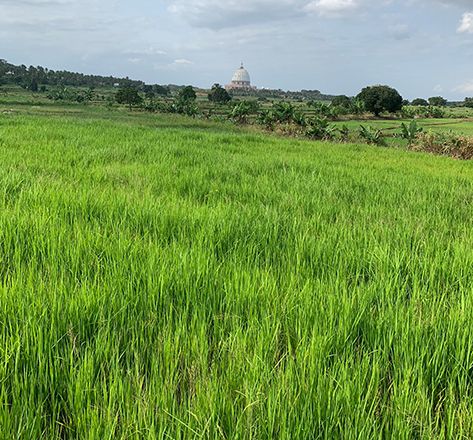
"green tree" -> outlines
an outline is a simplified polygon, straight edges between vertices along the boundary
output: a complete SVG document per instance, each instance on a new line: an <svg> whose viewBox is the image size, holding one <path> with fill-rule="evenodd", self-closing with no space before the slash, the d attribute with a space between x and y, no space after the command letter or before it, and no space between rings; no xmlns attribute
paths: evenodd
<svg viewBox="0 0 473 440"><path fill-rule="evenodd" d="M155 85L153 88L155 93L158 95L163 96L168 96L170 92L169 88L164 86L159 85Z"/></svg>
<svg viewBox="0 0 473 440"><path fill-rule="evenodd" d="M464 103L464 107L471 108L473 108L473 98L469 97L467 97L466 99L465 97Z"/></svg>
<svg viewBox="0 0 473 440"><path fill-rule="evenodd" d="M383 112L388 112L393 113L401 110L402 108L403 99L398 91L388 86L381 85L377 86L372 86L364 88L356 98L364 103L364 106L367 111L374 113L375 116L379 116Z"/></svg>
<svg viewBox="0 0 473 440"><path fill-rule="evenodd" d="M438 97L430 97L428 101L431 106L442 107L446 106L447 104L447 100L444 98L440 96L436 96Z"/></svg>
<svg viewBox="0 0 473 440"><path fill-rule="evenodd" d="M178 98L182 100L191 101L195 101L197 97L195 91L192 86L187 86L178 91Z"/></svg>
<svg viewBox="0 0 473 440"><path fill-rule="evenodd" d="M38 84L38 83L35 77L34 76L31 80L31 81L28 88L33 92L38 92L39 87Z"/></svg>
<svg viewBox="0 0 473 440"><path fill-rule="evenodd" d="M137 89L133 87L128 86L119 89L115 96L115 99L118 104L124 104L128 105L130 110L131 110L133 106L141 104L143 100L139 93Z"/></svg>
<svg viewBox="0 0 473 440"><path fill-rule="evenodd" d="M195 116L198 112L198 108L196 104L196 100L197 96L194 90L190 85L181 89L178 93L177 97L174 99L173 108L176 113L183 114L190 116Z"/></svg>
<svg viewBox="0 0 473 440"><path fill-rule="evenodd" d="M352 103L352 101L348 96L344 95L339 95L341 96L337 96L331 101L332 106L339 107L340 107L347 110L351 109Z"/></svg>
<svg viewBox="0 0 473 440"><path fill-rule="evenodd" d="M426 100L422 98L417 98L413 100L411 104L413 106L428 106L429 104L430 103Z"/></svg>
<svg viewBox="0 0 473 440"><path fill-rule="evenodd" d="M211 89L210 93L208 95L208 100L216 104L224 104L228 103L231 99L231 97L227 91L219 84L214 84Z"/></svg>
<svg viewBox="0 0 473 440"><path fill-rule="evenodd" d="M155 92L153 86L149 85L144 85L143 87L143 91L145 95L145 98L149 100L153 100L155 96Z"/></svg>

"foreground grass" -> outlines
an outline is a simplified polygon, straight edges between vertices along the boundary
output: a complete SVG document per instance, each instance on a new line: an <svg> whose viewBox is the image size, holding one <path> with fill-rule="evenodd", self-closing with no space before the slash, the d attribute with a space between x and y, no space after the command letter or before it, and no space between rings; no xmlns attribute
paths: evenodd
<svg viewBox="0 0 473 440"><path fill-rule="evenodd" d="M138 439L173 438L271 439L466 438L473 437L473 168L472 163L373 147L302 142L228 130L220 126L174 118L122 117L117 119L0 115L0 431L5 438Z"/></svg>

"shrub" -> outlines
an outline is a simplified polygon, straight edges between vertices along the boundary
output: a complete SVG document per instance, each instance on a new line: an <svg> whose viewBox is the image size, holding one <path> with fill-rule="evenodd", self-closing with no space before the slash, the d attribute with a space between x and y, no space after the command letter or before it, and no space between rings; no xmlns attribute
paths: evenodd
<svg viewBox="0 0 473 440"><path fill-rule="evenodd" d="M450 133L445 134L429 132L427 133L419 133L416 137L415 141L410 145L411 150L427 152L434 154L442 155L464 160L469 160L473 159L473 138L471 137L461 136Z"/></svg>
<svg viewBox="0 0 473 440"><path fill-rule="evenodd" d="M369 144L381 146L385 146L386 144L382 131L378 129L374 128L370 126L366 127L362 125L359 132L360 137Z"/></svg>
<svg viewBox="0 0 473 440"><path fill-rule="evenodd" d="M408 125L404 123L401 124L401 134L400 132L401 138L402 138L407 140L409 145L415 140L419 133L423 132L423 128L419 126L415 120L411 121L409 125Z"/></svg>
<svg viewBox="0 0 473 440"><path fill-rule="evenodd" d="M333 139L336 129L333 125L330 124L326 118L315 117L308 120L307 125L305 132L305 136L311 139L318 140L328 140Z"/></svg>
<svg viewBox="0 0 473 440"><path fill-rule="evenodd" d="M338 129L338 130L340 141L344 142L348 142L350 133L349 128L345 125L344 125Z"/></svg>
<svg viewBox="0 0 473 440"><path fill-rule="evenodd" d="M313 101L309 103L309 107L310 107L315 111L316 117L321 118L333 118L334 116L333 108L331 106L319 101Z"/></svg>
<svg viewBox="0 0 473 440"><path fill-rule="evenodd" d="M230 113L229 117L234 121L241 124L247 123L250 116L258 111L258 103L254 101L241 101L234 105Z"/></svg>

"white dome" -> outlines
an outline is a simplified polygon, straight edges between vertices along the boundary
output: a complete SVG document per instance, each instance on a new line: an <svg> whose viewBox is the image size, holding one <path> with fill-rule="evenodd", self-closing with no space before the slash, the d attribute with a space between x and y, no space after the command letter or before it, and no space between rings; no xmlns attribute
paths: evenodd
<svg viewBox="0 0 473 440"><path fill-rule="evenodd" d="M243 67L243 63L240 68L236 71L234 75L233 74L232 82L238 82L238 83L242 82L249 83L251 82L249 72Z"/></svg>

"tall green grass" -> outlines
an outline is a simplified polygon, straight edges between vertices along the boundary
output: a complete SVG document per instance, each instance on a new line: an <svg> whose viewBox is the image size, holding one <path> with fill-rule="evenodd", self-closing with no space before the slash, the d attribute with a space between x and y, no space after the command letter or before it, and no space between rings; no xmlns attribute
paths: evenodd
<svg viewBox="0 0 473 440"><path fill-rule="evenodd" d="M0 437L7 439L313 439L444 439L473 437L473 168L472 163L375 147L306 142L269 137L183 119L143 116L117 119L0 115Z"/></svg>

